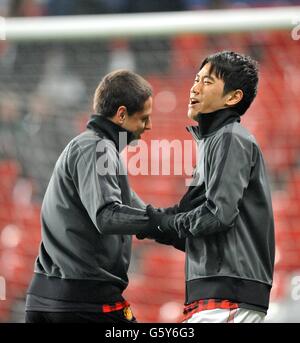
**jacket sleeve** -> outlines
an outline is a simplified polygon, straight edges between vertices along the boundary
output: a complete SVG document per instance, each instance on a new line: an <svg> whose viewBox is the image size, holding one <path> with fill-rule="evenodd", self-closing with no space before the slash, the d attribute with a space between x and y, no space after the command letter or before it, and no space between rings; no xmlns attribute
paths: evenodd
<svg viewBox="0 0 300 343"><path fill-rule="evenodd" d="M77 192L84 207L88 215L99 232L103 234L136 234L141 233L148 229L149 223L149 218L146 213L145 209L141 209L141 205L136 196L134 200L130 199L134 205L140 208L136 208L123 204L121 190L119 183L118 174L123 171L123 166L118 154L114 145L108 141L105 147L105 151L100 151L94 148L77 147L75 152L73 152L71 174L77 188ZM132 194L130 189L129 196L131 199Z"/></svg>
<svg viewBox="0 0 300 343"><path fill-rule="evenodd" d="M155 239L156 242L161 244L173 246L174 248L183 252L185 252L185 248L186 238L177 238L179 237L170 238L170 234L166 235L166 238Z"/></svg>
<svg viewBox="0 0 300 343"><path fill-rule="evenodd" d="M206 202L198 208L186 213L177 214L169 223L172 228L176 230L179 237L205 235L213 234L230 229L234 224L239 212L239 203L248 184L250 179L251 168L254 162L252 162L252 153L253 147L251 142L233 133L225 133L214 141L207 153L207 157L205 163Z"/></svg>
<svg viewBox="0 0 300 343"><path fill-rule="evenodd" d="M132 206L136 208L145 210L146 209L146 205L142 199L132 190L131 193L132 202Z"/></svg>

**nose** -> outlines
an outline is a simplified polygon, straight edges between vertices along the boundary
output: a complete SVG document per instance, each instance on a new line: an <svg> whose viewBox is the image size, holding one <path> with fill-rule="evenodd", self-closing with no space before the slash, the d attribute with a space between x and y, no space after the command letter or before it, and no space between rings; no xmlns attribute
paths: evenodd
<svg viewBox="0 0 300 343"><path fill-rule="evenodd" d="M191 88L190 92L196 94L200 93L199 92L199 90L200 82L197 82L196 84L195 82Z"/></svg>

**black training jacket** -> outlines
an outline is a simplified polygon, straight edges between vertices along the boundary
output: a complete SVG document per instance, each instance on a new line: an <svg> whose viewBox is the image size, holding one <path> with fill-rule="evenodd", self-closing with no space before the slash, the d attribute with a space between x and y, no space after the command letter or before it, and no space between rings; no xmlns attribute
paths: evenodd
<svg viewBox="0 0 300 343"><path fill-rule="evenodd" d="M63 151L56 164L44 198L41 211L42 239L38 257L35 264L34 276L27 293L47 298L75 302L107 303L122 300L122 292L127 287L128 281L127 273L129 265L131 252L131 234L141 232L147 228L149 218L144 211L144 205L129 187L126 172L120 159L119 152L134 137L129 132L100 115L94 115L89 122L87 130L72 140Z"/></svg>
<svg viewBox="0 0 300 343"><path fill-rule="evenodd" d="M272 284L275 248L274 237L274 223L269 183L262 154L259 147L254 138L240 123L240 115L229 109L225 109L207 114L201 114L199 126L188 128L198 144L198 160L193 179L192 185L205 187L206 201L199 207L189 212L176 214L175 218L170 221L170 226L177 231L179 236L186 237L185 249L186 253L186 304L201 299L226 299L240 303L245 303L267 309L269 304L269 297Z"/></svg>

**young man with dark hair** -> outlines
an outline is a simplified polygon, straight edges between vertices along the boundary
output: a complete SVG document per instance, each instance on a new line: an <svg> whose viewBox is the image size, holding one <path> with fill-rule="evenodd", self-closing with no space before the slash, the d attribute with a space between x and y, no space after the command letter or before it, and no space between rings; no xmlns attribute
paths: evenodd
<svg viewBox="0 0 300 343"><path fill-rule="evenodd" d="M26 322L33 323L43 322L56 323L79 322L121 322L130 323L135 321L128 304L121 295L128 284L127 272L130 260L132 234L143 233L151 224L145 210L145 205L129 187L127 176L119 155L120 151L133 140L139 138L143 132L151 129L152 95L151 86L140 75L124 70L119 70L106 75L95 91L94 108L96 114L92 116L87 126L87 130L72 140L63 151L56 164L43 201L41 212L42 240L34 271L34 276L28 290L26 302ZM191 199L190 194L185 194L179 205L180 211L192 209L195 199Z"/></svg>
<svg viewBox="0 0 300 343"><path fill-rule="evenodd" d="M240 118L246 111L256 96L258 80L257 63L249 57L233 52L220 52L206 58L201 65L190 92L190 100L188 108L188 116L200 124L196 127L188 127L197 143L199 151L199 161L194 173L193 184L199 191L205 194L202 205L189 212L172 215L159 212L148 205L147 212L153 224L149 233L150 237L155 238L157 233L164 234L166 243L169 233L177 232L178 236L186 239L185 249L186 253L186 306L184 311L186 322L262 322L268 309L270 292L272 285L274 262L274 224L270 190L262 154L254 137L240 123Z"/></svg>

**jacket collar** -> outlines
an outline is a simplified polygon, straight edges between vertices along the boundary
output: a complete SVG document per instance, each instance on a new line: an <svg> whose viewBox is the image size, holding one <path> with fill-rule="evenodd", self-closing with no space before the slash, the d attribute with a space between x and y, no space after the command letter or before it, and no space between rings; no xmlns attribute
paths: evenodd
<svg viewBox="0 0 300 343"><path fill-rule="evenodd" d="M127 130L116 124L102 115L100 114L93 114L87 124L87 128L92 130L98 134L103 134L109 139L113 141L119 151L122 151L128 144L136 138L133 133ZM121 132L124 135L120 135ZM120 145L121 142L121 147Z"/></svg>
<svg viewBox="0 0 300 343"><path fill-rule="evenodd" d="M210 113L200 114L198 118L198 126L190 126L186 128L194 137L194 138L198 140L209 136L226 125L235 122L240 122L240 116L235 110L228 108L224 108L226 109L221 109Z"/></svg>

